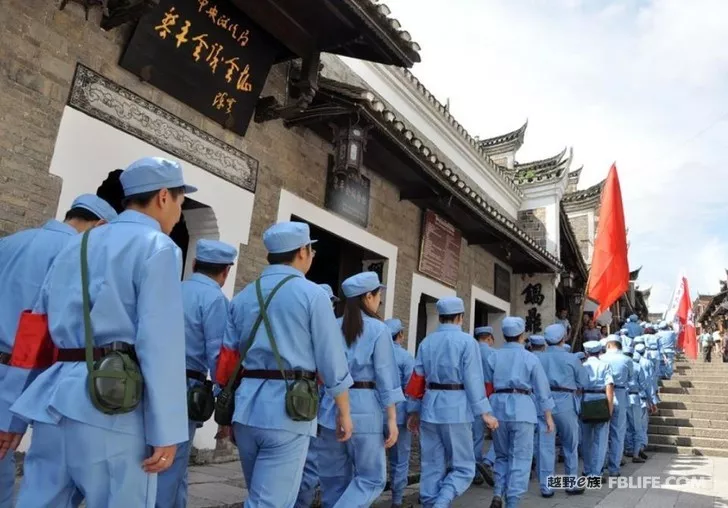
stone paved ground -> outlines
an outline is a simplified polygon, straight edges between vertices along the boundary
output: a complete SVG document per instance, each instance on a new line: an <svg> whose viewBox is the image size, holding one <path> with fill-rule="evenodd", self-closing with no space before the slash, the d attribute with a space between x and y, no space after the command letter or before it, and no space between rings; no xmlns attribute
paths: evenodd
<svg viewBox="0 0 728 508"><path fill-rule="evenodd" d="M724 508L728 508L728 458L664 454L653 454L646 464L636 465L628 462L622 471L625 477L632 476L630 489L606 485L601 489L590 491L581 496L570 497L559 491L552 499L541 499L536 481L531 481L529 493L523 500L520 508ZM188 508L238 508L246 493L239 462L190 467L190 483ZM488 507L492 497L492 490L488 487L473 487L453 504L451 508L478 507ZM412 486L407 490L406 501L417 507L417 486ZM658 477L663 485L637 485L637 478L647 478ZM373 508L389 508L389 498L386 492ZM674 477L669 485L665 484L668 477Z"/></svg>

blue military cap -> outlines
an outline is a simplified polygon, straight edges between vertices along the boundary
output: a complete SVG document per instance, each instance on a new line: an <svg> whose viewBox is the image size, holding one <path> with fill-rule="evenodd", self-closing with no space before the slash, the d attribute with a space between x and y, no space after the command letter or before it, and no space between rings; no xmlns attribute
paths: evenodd
<svg viewBox="0 0 728 508"><path fill-rule="evenodd" d="M323 289L326 293L330 300L334 302L338 302L339 298L335 296L332 289L330 285L326 284L319 284L319 287Z"/></svg>
<svg viewBox="0 0 728 508"><path fill-rule="evenodd" d="M568 344L564 344L564 346L563 346L566 351L569 352L571 351L571 346Z"/></svg>
<svg viewBox="0 0 728 508"><path fill-rule="evenodd" d="M638 336L633 339L633 344L644 344L645 342L645 340L643 336Z"/></svg>
<svg viewBox="0 0 728 508"><path fill-rule="evenodd" d="M178 162L158 157L145 157L134 162L125 169L119 177L126 197L164 189L183 187L186 194L195 192L198 188L185 184L181 166Z"/></svg>
<svg viewBox="0 0 728 508"><path fill-rule="evenodd" d="M633 314L629 316L629 321L633 322L637 322L638 320L638 316L635 314Z"/></svg>
<svg viewBox="0 0 728 508"><path fill-rule="evenodd" d="M266 230L263 235L263 241L268 253L275 254L290 252L294 251L310 244L316 243L316 240L310 240L310 229L308 224L300 222L282 222L273 225Z"/></svg>
<svg viewBox="0 0 728 508"><path fill-rule="evenodd" d="M611 342L616 342L620 344L621 346L622 342L622 338L620 336L613 334L607 337L605 341L605 344Z"/></svg>
<svg viewBox="0 0 728 508"><path fill-rule="evenodd" d="M661 321L659 324L659 329L663 330L668 328L668 323L665 321Z"/></svg>
<svg viewBox="0 0 728 508"><path fill-rule="evenodd" d="M622 350L623 353L626 354L633 354L634 351L632 347L630 346L624 346Z"/></svg>
<svg viewBox="0 0 728 508"><path fill-rule="evenodd" d="M586 354L582 351L580 351L573 354L580 360L580 361L585 359L586 358Z"/></svg>
<svg viewBox="0 0 728 508"><path fill-rule="evenodd" d="M348 278L342 283L342 287L344 294L347 298L357 297L381 288L386 288L386 286L382 285L376 272L369 271L357 274Z"/></svg>
<svg viewBox="0 0 728 508"><path fill-rule="evenodd" d="M602 347L602 344L598 341L589 341L585 343L584 342L583 347L586 353L591 354L597 354L601 351Z"/></svg>
<svg viewBox="0 0 728 508"><path fill-rule="evenodd" d="M504 318L501 326L503 334L508 337L517 337L525 332L525 322L522 318L509 316Z"/></svg>
<svg viewBox="0 0 728 508"><path fill-rule="evenodd" d="M605 338L603 338L598 341L602 349L606 349L607 339Z"/></svg>
<svg viewBox="0 0 728 508"><path fill-rule="evenodd" d="M658 342L655 340L650 340L646 345L647 348L651 350L658 350L659 346Z"/></svg>
<svg viewBox="0 0 728 508"><path fill-rule="evenodd" d="M385 323L389 329L391 334L393 337L399 334L403 330L403 326L401 320L396 318L394 318L385 320Z"/></svg>
<svg viewBox="0 0 728 508"><path fill-rule="evenodd" d="M439 315L455 315L460 314L465 312L464 305L462 298L457 297L446 297L438 300L436 304L437 311Z"/></svg>
<svg viewBox="0 0 728 508"><path fill-rule="evenodd" d="M642 353L646 350L646 347L644 343L639 343L634 345L634 351L641 354Z"/></svg>
<svg viewBox="0 0 728 508"><path fill-rule="evenodd" d="M196 245L195 259L202 262L225 265L233 264L237 255L237 250L233 246L226 243L215 240L205 239L199 239Z"/></svg>
<svg viewBox="0 0 728 508"><path fill-rule="evenodd" d="M549 345L553 345L557 344L563 340L566 334L566 328L562 324L556 323L551 325L547 326L544 332L544 336Z"/></svg>
<svg viewBox="0 0 728 508"><path fill-rule="evenodd" d="M546 342L546 340L543 336L537 335L531 335L528 339L528 340L532 345L537 346L544 346Z"/></svg>
<svg viewBox="0 0 728 508"><path fill-rule="evenodd" d="M474 336L477 337L486 334L493 335L493 328L490 326L482 326L480 327L476 327L474 331Z"/></svg>
<svg viewBox="0 0 728 508"><path fill-rule="evenodd" d="M628 330L625 328L624 328L619 331L619 335L626 336L624 335L628 335Z"/></svg>
<svg viewBox="0 0 728 508"><path fill-rule="evenodd" d="M115 219L118 215L114 209L103 199L94 194L82 194L75 199L71 205L71 209L78 208L82 208L91 212L101 219L108 221Z"/></svg>

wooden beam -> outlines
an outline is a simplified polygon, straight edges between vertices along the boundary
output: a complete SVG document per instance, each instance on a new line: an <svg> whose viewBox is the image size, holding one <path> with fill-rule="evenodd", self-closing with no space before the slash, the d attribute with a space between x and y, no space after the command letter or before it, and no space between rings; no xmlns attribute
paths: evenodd
<svg viewBox="0 0 728 508"><path fill-rule="evenodd" d="M408 186L408 188L402 189L400 191L400 201L419 201L439 198L439 194L429 187L425 186Z"/></svg>

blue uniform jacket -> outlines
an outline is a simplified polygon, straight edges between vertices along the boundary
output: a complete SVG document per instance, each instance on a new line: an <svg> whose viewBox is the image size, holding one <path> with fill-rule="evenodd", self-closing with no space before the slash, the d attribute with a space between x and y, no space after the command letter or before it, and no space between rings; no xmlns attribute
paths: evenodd
<svg viewBox="0 0 728 508"><path fill-rule="evenodd" d="M583 400L588 402L589 401L606 398L606 393L589 393L588 390L605 390L607 385L614 384L611 368L609 364L595 357L588 357L583 365L589 377L589 383L584 387Z"/></svg>
<svg viewBox="0 0 728 508"><path fill-rule="evenodd" d="M89 237L88 258L90 284L91 316L95 346L102 346L118 341L133 344L144 376L144 394L142 404L133 412L120 415L106 415L94 408L87 394L87 365L82 362L58 362L37 377L11 409L26 420L54 424L64 417L109 430L143 436L150 446L165 446L188 441L188 429L185 374L184 324L181 289L181 251L169 237L161 232L159 223L147 215L128 209L109 224L93 229ZM77 235L57 257L45 280L35 312L48 314L50 335L58 348L83 348L85 344L83 321L80 264L81 235Z"/></svg>
<svg viewBox="0 0 728 508"><path fill-rule="evenodd" d="M303 273L288 265L271 265L264 269L260 277L264 301L275 286L286 276L295 275L274 296L267 310L279 352L282 357L285 369L296 370L317 371L323 381L329 395L336 396L349 388L352 382L346 359L344 340L334 315L329 297L319 286L305 278ZM286 386L284 381L245 378L236 392L233 422L259 428L285 430L293 433L316 436L317 420L298 422L289 418L285 410L285 396ZM247 341L255 321L260 312L255 283L251 283L232 299L230 307L230 317L223 344L225 348L235 351L241 350L241 341ZM246 369L279 370L265 328L262 323L243 363ZM392 337L387 332L389 343Z"/></svg>
<svg viewBox="0 0 728 508"><path fill-rule="evenodd" d="M67 224L51 219L40 228L21 231L0 239L0 318L0 352L10 353L13 347L19 319L22 312L33 308L48 270L56 256L72 237L77 234L77 230ZM0 365L0 430L21 433L27 429L27 423L12 414L10 408L36 373L23 369Z"/></svg>
<svg viewBox="0 0 728 508"><path fill-rule="evenodd" d="M588 374L577 357L558 346L549 346L544 353L537 355L543 367L551 387L567 388L572 390L583 389L588 383ZM567 411L579 412L579 401L575 393L571 393L552 390L551 394L555 404L553 411L554 414Z"/></svg>
<svg viewBox="0 0 728 508"><path fill-rule="evenodd" d="M398 344L394 343L394 348L395 360L397 365L400 378L401 389L404 390L411 376L414 369L415 359L408 351ZM405 425L407 417L407 401L397 402L396 410L397 412L397 421L398 425Z"/></svg>
<svg viewBox="0 0 728 508"><path fill-rule="evenodd" d="M615 394L620 390L626 393L633 374L632 359L625 355L619 350L608 350L601 358L602 361L610 365L612 377L615 385Z"/></svg>

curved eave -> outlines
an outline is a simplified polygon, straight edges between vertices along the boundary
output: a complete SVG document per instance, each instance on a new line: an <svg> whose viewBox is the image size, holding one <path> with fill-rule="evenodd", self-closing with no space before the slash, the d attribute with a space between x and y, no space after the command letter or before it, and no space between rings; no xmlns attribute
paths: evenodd
<svg viewBox="0 0 728 508"><path fill-rule="evenodd" d="M569 147L565 147L559 154L545 159L527 162L528 163L520 163L516 162L514 165L514 170L518 171L529 170L536 170L546 168L550 168L558 166L563 161Z"/></svg>
<svg viewBox="0 0 728 508"><path fill-rule="evenodd" d="M638 279L640 271L642 268L642 266L641 266L635 270L631 271L629 275L629 280L631 281L635 281Z"/></svg>
<svg viewBox="0 0 728 508"><path fill-rule="evenodd" d="M568 175L568 171L570 166L573 155L573 150L570 150L569 155L565 158L561 159L554 167L536 168L525 169L521 166L518 166L514 179L518 185L528 185L539 184L551 181L557 181L562 180L564 176Z"/></svg>
<svg viewBox="0 0 728 508"><path fill-rule="evenodd" d="M604 180L586 189L565 194L562 201L565 204L576 204L597 198L598 200L601 196L601 193L605 184L606 180Z"/></svg>
<svg viewBox="0 0 728 508"><path fill-rule="evenodd" d="M583 165L577 169L570 171L568 176L570 181L573 181L574 183L578 183L582 171L584 166Z"/></svg>
<svg viewBox="0 0 728 508"><path fill-rule="evenodd" d="M519 149L524 142L525 134L528 124L528 119L520 128L519 128L511 132L490 138L478 140L478 145L489 153L500 153L506 151Z"/></svg>

